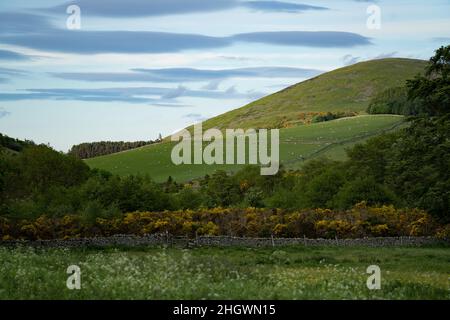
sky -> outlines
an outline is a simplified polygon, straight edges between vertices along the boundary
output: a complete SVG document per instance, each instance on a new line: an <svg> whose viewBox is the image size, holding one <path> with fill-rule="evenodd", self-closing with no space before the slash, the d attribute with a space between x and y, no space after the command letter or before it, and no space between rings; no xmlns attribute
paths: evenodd
<svg viewBox="0 0 450 320"><path fill-rule="evenodd" d="M439 46L450 44L450 0L381 0L375 1L353 0L316 1L288 0L83 0L16 0L0 2L0 132L16 138L33 140L37 143L46 143L58 150L67 151L72 145L84 142L154 140L161 134L167 136L187 126L242 106L259 98L331 70L363 61L391 57L428 59Z"/></svg>

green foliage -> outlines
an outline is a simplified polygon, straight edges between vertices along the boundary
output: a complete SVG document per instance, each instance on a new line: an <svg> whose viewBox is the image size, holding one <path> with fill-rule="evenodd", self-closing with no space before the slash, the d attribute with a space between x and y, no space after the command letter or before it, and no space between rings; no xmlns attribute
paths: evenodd
<svg viewBox="0 0 450 320"><path fill-rule="evenodd" d="M249 207L258 208L264 207L264 203L263 202L264 198L264 194L262 190L260 188L256 187L251 187L253 188L249 188L245 195L244 202L245 206Z"/></svg>
<svg viewBox="0 0 450 320"><path fill-rule="evenodd" d="M289 209L302 208L301 204L299 200L299 193L297 189L293 190L292 188L281 187L276 189L273 194L266 198L264 202L266 206L272 208Z"/></svg>
<svg viewBox="0 0 450 320"><path fill-rule="evenodd" d="M450 112L450 80L449 76L450 70L450 45L448 46L439 48L436 52L435 56L430 59L430 62L426 69L425 76L419 75L414 79L407 82L408 92L408 96L410 100L418 99L422 100L425 112L432 116L439 116Z"/></svg>
<svg viewBox="0 0 450 320"><path fill-rule="evenodd" d="M370 177L359 177L354 180L347 182L339 191L332 200L333 204L333 207L343 209L348 209L363 201L372 206L395 203L393 193L388 190L385 186L376 182L374 178L369 176Z"/></svg>
<svg viewBox="0 0 450 320"><path fill-rule="evenodd" d="M224 207L229 206L238 203L242 196L240 192L239 185L233 177L228 175L225 171L216 171L206 183L204 187L204 191L206 195L207 199L207 207Z"/></svg>
<svg viewBox="0 0 450 320"><path fill-rule="evenodd" d="M97 176L93 176L80 187L80 196L83 201L96 201L104 208L108 208L112 203L123 212L131 212L139 210L156 210L173 209L174 203L171 195L164 192L162 186L153 182L149 177L137 176L118 177L114 176L107 178Z"/></svg>
<svg viewBox="0 0 450 320"><path fill-rule="evenodd" d="M115 219L122 217L122 213L120 209L114 204L106 206L99 201L95 200L87 200L81 208L78 215L81 224L86 227L90 228L94 227L97 222L97 219L106 219L110 220ZM65 215L66 217L69 215Z"/></svg>
<svg viewBox="0 0 450 320"><path fill-rule="evenodd" d="M370 114L395 114L408 116L417 115L422 112L422 103L419 98L413 99L408 99L408 93L406 87L396 87L394 88L389 88L376 95L375 97L371 99L367 112Z"/></svg>
<svg viewBox="0 0 450 320"><path fill-rule="evenodd" d="M17 152L23 151L22 150L26 147L32 145L34 145L34 142L27 140L24 141L17 139L12 138L7 136L0 133L0 152L2 148L3 148Z"/></svg>
<svg viewBox="0 0 450 320"><path fill-rule="evenodd" d="M410 127L404 129L400 132L375 138L362 145L357 146L349 152L350 175L372 176L376 182L384 185L395 194L396 198L400 201L399 206L416 207L422 208L446 220L450 219L450 195L449 191L450 181L450 116L445 116L437 119L423 118L417 119L411 123Z"/></svg>
<svg viewBox="0 0 450 320"><path fill-rule="evenodd" d="M32 146L24 149L18 156L20 175L19 179L25 182L27 190L39 189L44 190L52 186L63 186L68 187L77 185L87 179L90 171L87 165L73 157L63 155L46 146Z"/></svg>
<svg viewBox="0 0 450 320"><path fill-rule="evenodd" d="M303 194L299 194L299 196L303 201L303 207L316 208L332 208L332 200L335 194L339 192L346 180L345 175L343 171L336 167L330 167L320 174L314 177L307 185Z"/></svg>
<svg viewBox="0 0 450 320"><path fill-rule="evenodd" d="M369 176L373 177L377 183L383 183L386 175L387 165L389 160L388 158L389 152L395 142L401 136L400 132L396 134L391 134L383 135L370 139L365 144L356 144L353 148L348 150L350 175L354 176L359 175L364 177Z"/></svg>
<svg viewBox="0 0 450 320"><path fill-rule="evenodd" d="M450 115L437 119L420 119L415 121L395 142L389 152L389 162L386 168L385 182L404 200L404 204L413 207L425 208L436 215L450 219L450 120Z"/></svg>
<svg viewBox="0 0 450 320"><path fill-rule="evenodd" d="M67 188L78 185L85 181L89 176L91 171L87 165L81 161L73 157L61 154L44 145L30 145L23 149L23 151L15 155L9 155L7 154L0 156L0 165L2 168L1 180L3 186L1 189L3 199L16 198L24 198L41 193L46 192L52 188L58 187Z"/></svg>
<svg viewBox="0 0 450 320"><path fill-rule="evenodd" d="M342 118L351 117L357 116L357 113L353 112L338 112L334 113L330 112L325 112L327 113L321 113L313 117L311 121L312 123L316 123L330 121Z"/></svg>
<svg viewBox="0 0 450 320"><path fill-rule="evenodd" d="M7 182L11 179L8 177L12 170L10 162L4 157L0 157L0 204L3 205L5 200L6 194L6 189L8 186Z"/></svg>
<svg viewBox="0 0 450 320"><path fill-rule="evenodd" d="M180 190L176 196L177 205L176 206L177 208L185 210L188 209L196 209L200 208L203 203L205 203L204 197L205 198L204 194L196 190L191 186L185 186L184 188Z"/></svg>

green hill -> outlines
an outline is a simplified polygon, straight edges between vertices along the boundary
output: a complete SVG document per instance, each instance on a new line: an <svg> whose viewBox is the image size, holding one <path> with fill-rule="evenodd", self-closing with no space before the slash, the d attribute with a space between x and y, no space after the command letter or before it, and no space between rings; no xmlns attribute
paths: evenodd
<svg viewBox="0 0 450 320"><path fill-rule="evenodd" d="M287 168L295 169L300 167L305 161L320 157L327 157L338 160L346 159L345 149L370 137L389 131L395 130L403 125L403 117L392 115L383 115L373 116L365 115L309 125L280 130L280 161ZM148 174L156 181L165 181L170 175L178 181L185 181L211 174L216 170L221 169L228 171L235 171L243 167L238 165L187 165L175 166L171 160L171 151L174 145L173 143L161 143L115 154L86 160L87 164L92 167L104 169L120 175L137 174Z"/></svg>
<svg viewBox="0 0 450 320"><path fill-rule="evenodd" d="M360 63L333 71L295 85L245 106L206 121L203 125L204 129L215 127L220 128L283 128L280 132L280 158L283 165L288 168L298 168L307 160L323 156L338 160L346 159L345 149L370 137L399 128L403 122L403 117L391 115L369 116L364 114L371 97L387 88L401 86L408 80L424 70L427 61L407 59L383 59ZM165 181L170 175L180 182L200 177L220 169L236 171L241 166L225 165L190 165L176 166L172 164L170 156L173 144L169 142L163 143L111 155L85 160L91 167L100 168L122 175L142 173L151 175L156 181ZM319 112L356 112L363 115L355 117L314 124L300 125L307 117Z"/></svg>
<svg viewBox="0 0 450 320"><path fill-rule="evenodd" d="M277 93L270 95L241 108L229 112L206 121L203 126L207 128L215 127L220 128L278 128L295 126L302 122L303 118L312 112L345 112L350 111L364 113L371 98L376 94L388 88L405 85L405 81L424 71L427 61L410 59L390 58L363 62L326 73L314 78L289 87Z"/></svg>

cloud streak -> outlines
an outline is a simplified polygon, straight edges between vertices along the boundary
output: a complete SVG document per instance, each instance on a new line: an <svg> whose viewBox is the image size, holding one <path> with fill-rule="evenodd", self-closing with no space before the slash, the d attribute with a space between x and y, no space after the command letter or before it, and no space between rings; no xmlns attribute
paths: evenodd
<svg viewBox="0 0 450 320"><path fill-rule="evenodd" d="M20 34L12 36L6 36L0 35L0 41L4 43L40 50L54 52L84 54L117 53L163 53L178 52L195 49L200 50L225 47L231 45L230 39L226 38L212 37L195 34L183 34L156 32L134 31L86 31L64 30L56 29L51 32L41 33Z"/></svg>
<svg viewBox="0 0 450 320"><path fill-rule="evenodd" d="M324 71L314 69L283 67L254 67L252 68L240 68L215 70L188 68L143 69L133 69L129 72L119 73L51 73L52 76L63 79L93 82L159 82L163 83L184 82L193 82L214 81L212 88L216 87L218 81L233 78L294 78L298 79L316 76Z"/></svg>
<svg viewBox="0 0 450 320"><path fill-rule="evenodd" d="M320 32L300 31L262 32L239 34L228 37L212 37L203 35L137 31L89 31L56 30L47 33L21 34L10 36L0 35L0 42L40 50L66 53L89 54L114 53L172 53L190 50L201 50L227 47L239 42L256 43L270 45L327 48L348 48L358 46L366 46L371 44L370 39L356 33L325 31Z"/></svg>
<svg viewBox="0 0 450 320"><path fill-rule="evenodd" d="M237 6L239 2L234 0L149 0L129 0L125 1L121 0L77 0L47 9L43 9L43 11L58 12L65 12L68 5L75 4L81 7L85 14L104 17L134 17L157 16L193 13L202 12L209 12L230 9Z"/></svg>
<svg viewBox="0 0 450 320"><path fill-rule="evenodd" d="M60 13L64 12L69 5L74 4L80 6L85 14L93 16L121 18L155 16L175 15L195 13L205 13L232 9L237 8L244 8L261 11L272 12L280 12L297 13L309 10L325 10L328 8L280 1L249 1L227 0L129 0L125 1L121 0L78 0L41 10L47 12Z"/></svg>
<svg viewBox="0 0 450 320"><path fill-rule="evenodd" d="M22 33L50 32L54 30L48 18L44 16L26 13L8 12L0 12L0 34L5 35L14 35Z"/></svg>
<svg viewBox="0 0 450 320"><path fill-rule="evenodd" d="M15 61L26 61L31 59L31 57L17 52L6 50L0 50L0 60Z"/></svg>
<svg viewBox="0 0 450 320"><path fill-rule="evenodd" d="M245 2L241 2L240 5L254 10L261 11L276 12L299 13L306 11L313 10L318 10L320 11L325 10L329 10L328 8L324 7L301 4L277 1L247 1Z"/></svg>
<svg viewBox="0 0 450 320"><path fill-rule="evenodd" d="M26 74L27 74L27 72L23 70L8 68L0 67L0 75L18 76L22 76Z"/></svg>
<svg viewBox="0 0 450 320"><path fill-rule="evenodd" d="M0 13L0 42L11 45L52 52L83 54L120 53L124 54L143 53L172 53L190 50L201 50L228 47L234 44L243 42L282 46L314 47L325 48L340 48L371 45L370 39L359 34L347 32L321 31L315 32L301 31L256 32L239 34L223 37L217 37L198 34L188 34L164 32L140 31L93 31L60 29L53 27L46 17L28 14L9 13Z"/></svg>
<svg viewBox="0 0 450 320"><path fill-rule="evenodd" d="M341 48L358 46L371 44L370 39L359 34L347 32L323 31L318 31L314 32L308 31L284 31L280 32L259 32L240 34L233 36L232 39L236 41L252 43L268 44L272 45L291 46L315 47L328 48Z"/></svg>
<svg viewBox="0 0 450 320"><path fill-rule="evenodd" d="M28 73L22 70L8 68L0 67L0 83L4 83L9 82L9 78L14 77L19 77L23 76L27 74Z"/></svg>
<svg viewBox="0 0 450 320"><path fill-rule="evenodd" d="M190 119L192 121L198 122L203 121L207 119L207 117L202 115L203 114L195 113L191 113L183 115L183 118Z"/></svg>
<svg viewBox="0 0 450 320"><path fill-rule="evenodd" d="M143 104L157 104L162 105L170 102L172 107L178 105L173 103L177 98L186 97L214 99L250 99L262 97L265 93L255 92L240 93L235 90L229 91L193 90L183 86L179 86L175 88L149 87L106 88L100 89L27 89L20 92L8 93L0 93L0 101L46 100L67 101L113 102L121 102Z"/></svg>

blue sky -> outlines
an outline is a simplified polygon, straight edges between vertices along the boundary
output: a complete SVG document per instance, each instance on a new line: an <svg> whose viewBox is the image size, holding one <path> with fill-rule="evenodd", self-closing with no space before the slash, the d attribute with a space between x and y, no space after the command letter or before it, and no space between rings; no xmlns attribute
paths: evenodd
<svg viewBox="0 0 450 320"><path fill-rule="evenodd" d="M346 0L339 1L263 0L84 0L73 1L41 0L17 0L0 3L0 131L14 137L32 139L39 143L49 143L58 150L66 151L71 145L83 142L106 140L147 140L156 138L159 134L168 135L186 126L244 105L258 98L327 71L361 61L386 57L403 57L428 59L436 48L450 43L450 0L419 1L415 0L380 1ZM69 16L65 10L73 3L81 8L80 30L69 30L65 24ZM381 11L380 29L367 27L368 6L377 5Z"/></svg>

